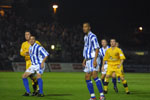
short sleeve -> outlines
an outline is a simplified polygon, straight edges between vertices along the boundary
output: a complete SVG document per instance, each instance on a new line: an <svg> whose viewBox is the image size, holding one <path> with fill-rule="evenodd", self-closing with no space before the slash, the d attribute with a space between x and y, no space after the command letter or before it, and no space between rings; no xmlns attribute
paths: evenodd
<svg viewBox="0 0 150 100"><path fill-rule="evenodd" d="M40 49L40 53L42 56L44 58L50 54L42 47L38 48Z"/></svg>
<svg viewBox="0 0 150 100"><path fill-rule="evenodd" d="M120 48L119 51L119 56L121 60L122 60L126 59L124 54Z"/></svg>
<svg viewBox="0 0 150 100"><path fill-rule="evenodd" d="M92 44L94 48L95 49L99 49L100 47L96 36L92 36L91 39Z"/></svg>

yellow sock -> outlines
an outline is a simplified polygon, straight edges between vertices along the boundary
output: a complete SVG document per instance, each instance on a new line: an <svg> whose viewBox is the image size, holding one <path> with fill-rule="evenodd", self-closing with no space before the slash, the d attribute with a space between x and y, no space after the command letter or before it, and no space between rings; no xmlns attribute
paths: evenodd
<svg viewBox="0 0 150 100"><path fill-rule="evenodd" d="M108 89L109 78L105 77L104 86L104 91L107 91Z"/></svg>
<svg viewBox="0 0 150 100"><path fill-rule="evenodd" d="M127 86L127 81L125 80L121 82L123 83L126 93L127 92L129 92L128 85Z"/></svg>

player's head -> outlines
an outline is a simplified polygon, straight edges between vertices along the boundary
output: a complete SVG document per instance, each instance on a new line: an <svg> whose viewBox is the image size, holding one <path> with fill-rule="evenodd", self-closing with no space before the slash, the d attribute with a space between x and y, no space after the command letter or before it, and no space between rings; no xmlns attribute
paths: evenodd
<svg viewBox="0 0 150 100"><path fill-rule="evenodd" d="M83 32L86 34L88 34L91 29L90 23L86 22L84 23L83 24Z"/></svg>
<svg viewBox="0 0 150 100"><path fill-rule="evenodd" d="M102 39L101 42L102 47L106 47L107 45L107 40L106 39Z"/></svg>
<svg viewBox="0 0 150 100"><path fill-rule="evenodd" d="M31 35L30 31L26 31L25 34L25 38L28 42L29 40Z"/></svg>
<svg viewBox="0 0 150 100"><path fill-rule="evenodd" d="M116 39L111 39L110 42L111 47L116 47Z"/></svg>
<svg viewBox="0 0 150 100"><path fill-rule="evenodd" d="M30 36L29 42L31 45L35 45L34 44L36 40L35 41L35 36Z"/></svg>
<svg viewBox="0 0 150 100"><path fill-rule="evenodd" d="M116 42L116 47L119 47L119 42Z"/></svg>

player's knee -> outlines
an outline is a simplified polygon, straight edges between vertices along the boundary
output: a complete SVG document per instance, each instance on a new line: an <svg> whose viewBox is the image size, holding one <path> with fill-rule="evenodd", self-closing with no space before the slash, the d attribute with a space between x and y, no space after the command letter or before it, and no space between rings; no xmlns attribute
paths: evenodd
<svg viewBox="0 0 150 100"><path fill-rule="evenodd" d="M22 78L26 78L26 74L24 74L23 73Z"/></svg>
<svg viewBox="0 0 150 100"><path fill-rule="evenodd" d="M41 78L41 74L37 74L37 79Z"/></svg>
<svg viewBox="0 0 150 100"><path fill-rule="evenodd" d="M109 75L106 75L106 78L109 78Z"/></svg>
<svg viewBox="0 0 150 100"><path fill-rule="evenodd" d="M124 77L120 77L120 78L123 82L125 80Z"/></svg>
<svg viewBox="0 0 150 100"><path fill-rule="evenodd" d="M101 78L102 79L104 79L104 75L102 73Z"/></svg>
<svg viewBox="0 0 150 100"><path fill-rule="evenodd" d="M85 75L85 80L90 80L91 79L90 75Z"/></svg>

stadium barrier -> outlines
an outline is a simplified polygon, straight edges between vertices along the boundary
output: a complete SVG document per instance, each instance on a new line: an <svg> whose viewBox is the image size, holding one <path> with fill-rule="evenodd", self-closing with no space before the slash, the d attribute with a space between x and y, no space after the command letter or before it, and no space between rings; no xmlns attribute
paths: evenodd
<svg viewBox="0 0 150 100"><path fill-rule="evenodd" d="M83 70L82 64L80 63L46 63L45 70L45 72L82 72ZM127 72L150 72L150 65L124 65L124 71ZM25 62L14 62L12 63L13 69L13 71L16 72L24 72L25 70Z"/></svg>
<svg viewBox="0 0 150 100"><path fill-rule="evenodd" d="M80 63L46 63L45 70L45 72L82 72L83 68L82 69L82 64ZM14 62L12 63L13 69L13 71L16 72L24 72L25 70L25 62Z"/></svg>

